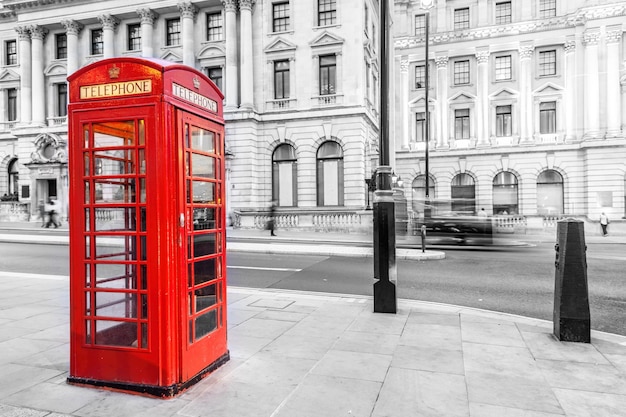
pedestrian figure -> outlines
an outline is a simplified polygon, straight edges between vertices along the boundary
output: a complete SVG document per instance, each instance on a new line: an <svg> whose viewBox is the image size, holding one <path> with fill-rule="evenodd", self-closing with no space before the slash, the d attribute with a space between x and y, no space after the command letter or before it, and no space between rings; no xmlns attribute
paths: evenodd
<svg viewBox="0 0 626 417"><path fill-rule="evenodd" d="M489 216L488 215L484 208L481 208L481 209L478 214L478 218L479 217L485 218Z"/></svg>
<svg viewBox="0 0 626 417"><path fill-rule="evenodd" d="M270 208L270 212L269 219L267 225L267 229L270 230L270 235L272 236L276 236L275 231L274 233L275 227L275 219L276 205L274 201L272 201Z"/></svg>
<svg viewBox="0 0 626 417"><path fill-rule="evenodd" d="M41 227L45 227L47 221L46 216L46 209L45 207L44 200L39 200L38 208L39 216L41 220Z"/></svg>
<svg viewBox="0 0 626 417"><path fill-rule="evenodd" d="M49 197L48 202L45 206L45 210L47 215L48 215L48 220L45 226L47 228L51 227L49 226L54 224L55 228L59 228L60 224L57 219L57 208L56 204L53 199L52 201Z"/></svg>
<svg viewBox="0 0 626 417"><path fill-rule="evenodd" d="M602 212L600 218L600 224L602 228L603 237L608 235L608 231L607 228L609 223L609 219L605 212Z"/></svg>

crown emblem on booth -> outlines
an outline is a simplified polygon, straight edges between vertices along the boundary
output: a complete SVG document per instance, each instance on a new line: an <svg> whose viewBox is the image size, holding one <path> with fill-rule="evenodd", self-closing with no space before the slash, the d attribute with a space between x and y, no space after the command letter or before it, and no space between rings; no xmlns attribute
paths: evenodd
<svg viewBox="0 0 626 417"><path fill-rule="evenodd" d="M120 70L120 68L114 65L113 67L109 68L108 73L109 71L109 76L112 80L113 79L119 78Z"/></svg>
<svg viewBox="0 0 626 417"><path fill-rule="evenodd" d="M194 77L192 81L193 81L193 84L196 89L199 89L200 87L200 80L196 77Z"/></svg>

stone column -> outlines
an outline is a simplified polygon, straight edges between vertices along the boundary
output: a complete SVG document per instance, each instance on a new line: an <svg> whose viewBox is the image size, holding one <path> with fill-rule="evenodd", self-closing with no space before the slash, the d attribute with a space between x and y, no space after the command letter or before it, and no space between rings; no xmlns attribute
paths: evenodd
<svg viewBox="0 0 626 417"><path fill-rule="evenodd" d="M598 44L600 34L599 30L586 30L583 36L583 43L585 47L584 65L585 69L584 96L584 132L583 139L595 139L599 137L599 79Z"/></svg>
<svg viewBox="0 0 626 417"><path fill-rule="evenodd" d="M448 130L448 68L448 56L437 56L435 60L437 68L437 88L436 92L437 100L437 107L436 111L438 117L436 123L438 135L437 148L447 148L449 143Z"/></svg>
<svg viewBox="0 0 626 417"><path fill-rule="evenodd" d="M195 67L195 50L193 33L194 23L194 17L197 11L196 7L189 2L184 3L178 3L178 7L181 13L182 48L183 50L183 64L191 67Z"/></svg>
<svg viewBox="0 0 626 417"><path fill-rule="evenodd" d="M141 34L142 56L147 57L154 57L153 43L154 20L159 16L157 13L147 8L143 8L136 11L141 18Z"/></svg>
<svg viewBox="0 0 626 417"><path fill-rule="evenodd" d="M32 77L31 44L31 34L28 26L20 26L15 28L19 36L19 53L20 75L20 125L29 125L32 118Z"/></svg>
<svg viewBox="0 0 626 417"><path fill-rule="evenodd" d="M401 79L400 88L402 112L401 114L402 138L401 145L402 149L408 149L410 140L410 127L413 123L413 121L409 120L408 93L410 88L408 78L409 80L408 74L409 64L407 58L401 57L400 66Z"/></svg>
<svg viewBox="0 0 626 417"><path fill-rule="evenodd" d="M622 31L621 26L612 26L607 28L606 36L607 70L607 89L606 93L607 105L607 119L606 121L607 127L606 138L621 137L621 113L620 82L619 67L620 63L619 58L619 48L622 35Z"/></svg>
<svg viewBox="0 0 626 417"><path fill-rule="evenodd" d="M532 85L532 59L534 52L534 45L521 45L519 49L520 65L520 143L533 143L533 108Z"/></svg>
<svg viewBox="0 0 626 417"><path fill-rule="evenodd" d="M114 39L114 35L115 29L119 22L117 18L109 14L97 16L102 23L103 35L103 58L111 58L115 56Z"/></svg>
<svg viewBox="0 0 626 417"><path fill-rule="evenodd" d="M239 77L238 58L238 41L236 15L237 11L237 0L222 0L225 11L225 33L226 37L225 42L225 61L226 65L224 77L224 85L225 105L227 109L237 109L239 101L238 82Z"/></svg>
<svg viewBox="0 0 626 417"><path fill-rule="evenodd" d="M80 66L79 58L78 37L79 32L83 29L83 25L73 20L64 20L60 22L66 28L67 44L67 74L69 75L76 71Z"/></svg>
<svg viewBox="0 0 626 417"><path fill-rule="evenodd" d="M564 46L565 55L564 59L565 63L565 80L564 101L565 109L564 113L565 129L565 140L570 142L576 140L576 128L578 123L576 121L576 70L576 42L573 35L568 38Z"/></svg>
<svg viewBox="0 0 626 417"><path fill-rule="evenodd" d="M488 62L490 53L487 47L487 50L480 50L476 51L477 69L477 98L478 102L476 107L477 111L476 123L477 129L477 146L485 146L489 145L489 138L490 134L489 123L489 69Z"/></svg>
<svg viewBox="0 0 626 417"><path fill-rule="evenodd" d="M32 72L32 123L41 126L45 126L45 92L43 42L45 36L48 31L44 28L39 26L31 26L32 52L32 62L31 66Z"/></svg>
<svg viewBox="0 0 626 417"><path fill-rule="evenodd" d="M241 106L250 109L254 108L253 58L252 9L256 0L239 0L240 12L241 46L240 62L241 64Z"/></svg>

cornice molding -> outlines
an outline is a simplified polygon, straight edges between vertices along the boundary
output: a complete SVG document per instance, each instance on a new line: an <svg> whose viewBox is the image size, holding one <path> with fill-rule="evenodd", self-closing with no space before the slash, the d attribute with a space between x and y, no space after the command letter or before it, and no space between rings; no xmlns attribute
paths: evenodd
<svg viewBox="0 0 626 417"><path fill-rule="evenodd" d="M442 44L461 41L468 41L512 35L517 35L525 33L530 33L574 27L584 25L587 21L613 17L626 16L626 3L601 6L582 8L575 12L566 16L500 25L487 27L483 27L461 31L452 31L430 34L430 44ZM402 49L411 48L424 45L425 37L406 36L408 37L399 38L394 41L395 48Z"/></svg>

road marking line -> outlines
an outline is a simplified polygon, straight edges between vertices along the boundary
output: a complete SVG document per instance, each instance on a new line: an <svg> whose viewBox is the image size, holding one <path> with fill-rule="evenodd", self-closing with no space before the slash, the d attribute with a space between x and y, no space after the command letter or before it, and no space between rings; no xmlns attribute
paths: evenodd
<svg viewBox="0 0 626 417"><path fill-rule="evenodd" d="M26 273L10 272L0 271L0 278L15 278L13 279L28 278L42 279L53 280L65 280L69 279L69 276L60 275L38 274Z"/></svg>
<svg viewBox="0 0 626 417"><path fill-rule="evenodd" d="M301 269L289 268L279 268L259 267L237 266L227 266L227 268L231 269L235 269L256 270L269 271L290 272L299 272L303 270Z"/></svg>

